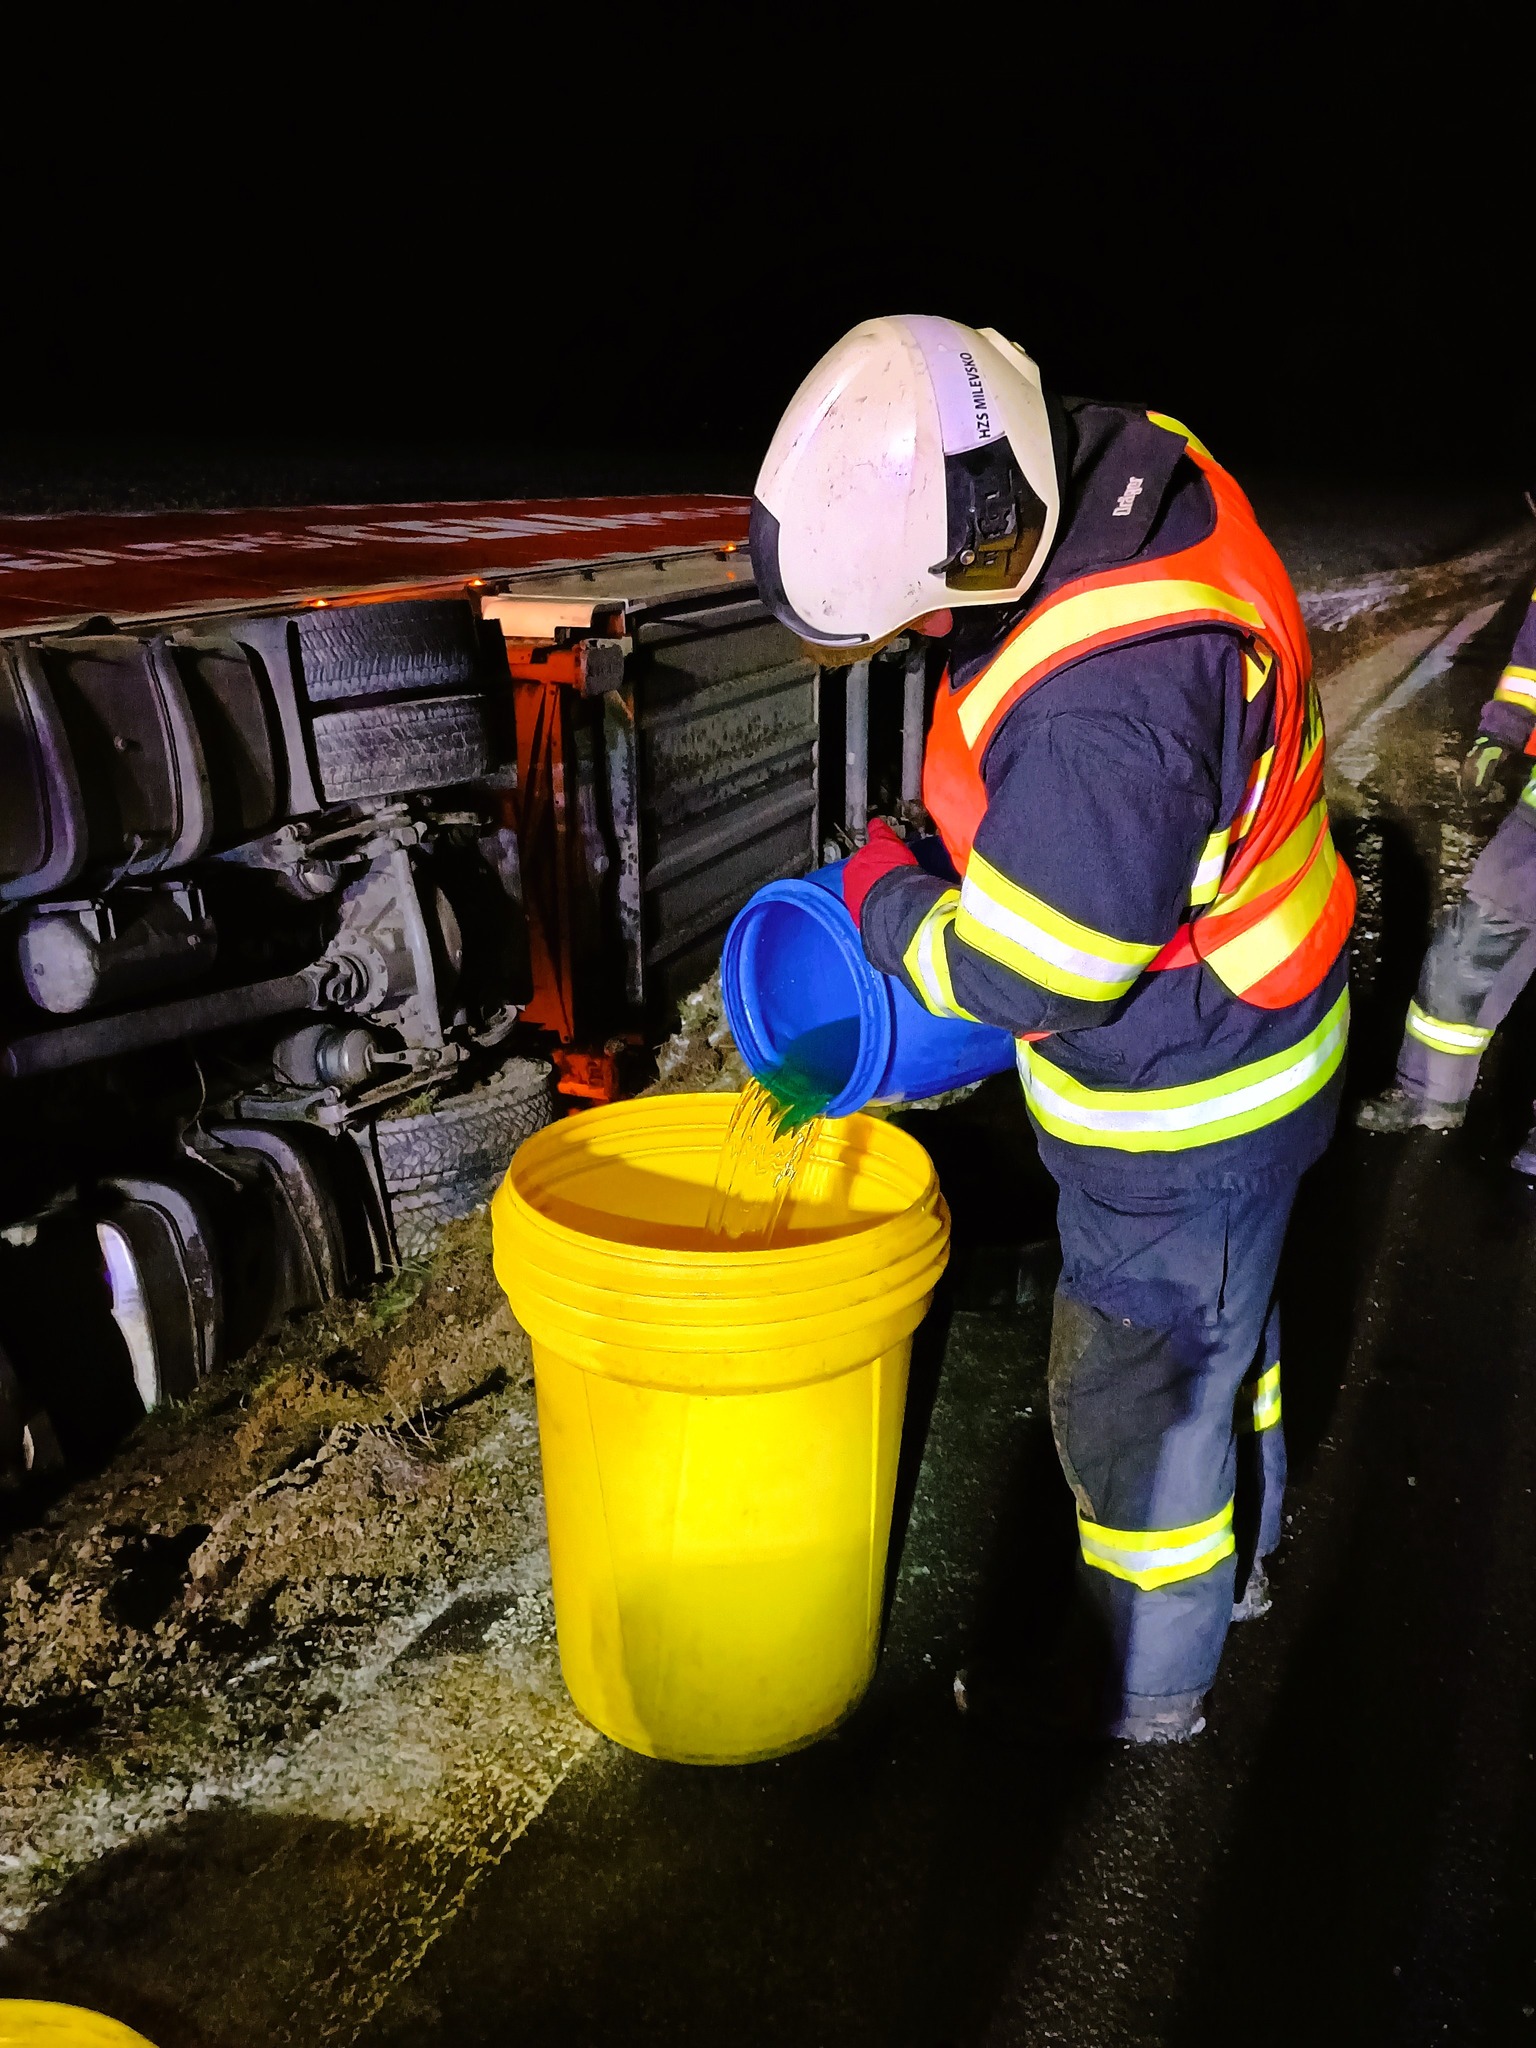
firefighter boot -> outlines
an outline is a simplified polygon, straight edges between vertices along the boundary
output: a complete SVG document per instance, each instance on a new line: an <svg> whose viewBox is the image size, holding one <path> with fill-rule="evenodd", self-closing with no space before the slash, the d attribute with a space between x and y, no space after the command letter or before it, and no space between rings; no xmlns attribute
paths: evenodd
<svg viewBox="0 0 1536 2048"><path fill-rule="evenodd" d="M1110 1737L1142 1745L1163 1745L1191 1741L1205 1729L1204 1694L1196 1692L1162 1696L1125 1696L1118 1714L1104 1732Z"/></svg>
<svg viewBox="0 0 1536 2048"><path fill-rule="evenodd" d="M1354 1120L1358 1128L1373 1133L1398 1133L1415 1127L1443 1133L1460 1128L1465 1120L1467 1106L1435 1101L1412 1094L1400 1086L1393 1086L1377 1096L1367 1099L1358 1105Z"/></svg>

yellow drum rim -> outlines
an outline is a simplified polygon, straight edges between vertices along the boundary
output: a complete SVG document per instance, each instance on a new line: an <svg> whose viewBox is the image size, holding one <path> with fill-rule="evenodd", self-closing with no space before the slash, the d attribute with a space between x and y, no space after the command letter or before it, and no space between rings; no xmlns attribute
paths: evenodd
<svg viewBox="0 0 1536 2048"><path fill-rule="evenodd" d="M82 2007L48 2001L0 1999L0 2048L154 2048L145 2037L118 2020Z"/></svg>

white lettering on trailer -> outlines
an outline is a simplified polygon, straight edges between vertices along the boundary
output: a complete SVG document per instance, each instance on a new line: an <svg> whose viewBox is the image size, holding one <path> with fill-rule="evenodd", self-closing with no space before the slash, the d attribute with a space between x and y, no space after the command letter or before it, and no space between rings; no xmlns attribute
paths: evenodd
<svg viewBox="0 0 1536 2048"><path fill-rule="evenodd" d="M189 561L279 550L326 552L341 547L380 544L462 543L520 539L568 533L600 533L699 521L716 508L703 504L695 508L672 508L603 514L535 513L494 517L449 517L367 521L355 523L319 522L294 531L193 536L180 540L126 542L117 547L78 547L0 555L0 573L27 574L129 564L146 560Z"/></svg>

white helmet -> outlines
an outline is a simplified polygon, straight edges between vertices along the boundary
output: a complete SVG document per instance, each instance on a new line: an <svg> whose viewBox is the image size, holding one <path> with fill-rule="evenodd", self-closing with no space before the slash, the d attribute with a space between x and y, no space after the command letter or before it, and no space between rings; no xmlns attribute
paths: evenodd
<svg viewBox="0 0 1536 2048"><path fill-rule="evenodd" d="M945 608L1006 602L1028 589L1056 538L1060 495L1049 419L1035 363L1002 335L933 316L872 318L852 330L812 369L781 419L757 479L749 541L760 596L775 616L807 641L841 649L880 641L926 613Z"/></svg>

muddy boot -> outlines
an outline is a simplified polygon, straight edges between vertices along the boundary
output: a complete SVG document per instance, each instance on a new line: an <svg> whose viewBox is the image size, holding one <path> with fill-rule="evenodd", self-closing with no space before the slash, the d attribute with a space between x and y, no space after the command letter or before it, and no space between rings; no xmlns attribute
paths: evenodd
<svg viewBox="0 0 1536 2048"><path fill-rule="evenodd" d="M1233 1605L1231 1618L1234 1623L1259 1618L1267 1614L1272 1606L1270 1587L1263 1564L1256 1561L1250 1571L1244 1593Z"/></svg>
<svg viewBox="0 0 1536 2048"><path fill-rule="evenodd" d="M1357 1128L1374 1133L1393 1133L1419 1128L1442 1132L1459 1129L1465 1120L1467 1106L1433 1101L1410 1093L1398 1085L1357 1105L1354 1118Z"/></svg>

